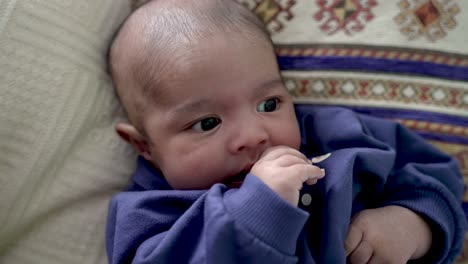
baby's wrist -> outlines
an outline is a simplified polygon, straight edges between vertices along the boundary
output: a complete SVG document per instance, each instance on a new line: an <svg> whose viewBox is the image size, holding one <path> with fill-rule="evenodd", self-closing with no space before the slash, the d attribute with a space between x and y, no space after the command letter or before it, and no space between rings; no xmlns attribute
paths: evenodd
<svg viewBox="0 0 468 264"><path fill-rule="evenodd" d="M415 241L417 246L413 254L410 259L412 260L421 258L425 256L429 251L431 247L432 243L432 232L430 226L426 220L421 216L413 211L403 207L406 212L405 215L406 215L405 220L406 218L407 223L413 223L409 225L410 229L409 232L414 232L416 241Z"/></svg>

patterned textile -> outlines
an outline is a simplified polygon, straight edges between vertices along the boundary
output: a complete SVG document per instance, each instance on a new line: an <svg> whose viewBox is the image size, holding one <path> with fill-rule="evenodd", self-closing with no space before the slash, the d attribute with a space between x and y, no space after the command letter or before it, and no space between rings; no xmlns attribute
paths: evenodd
<svg viewBox="0 0 468 264"><path fill-rule="evenodd" d="M145 0L66 0L0 0L0 264L56 264L107 263L104 247L104 233L107 206L110 196L126 187L136 154L119 139L113 129L113 124L123 116L105 69L105 55L110 37L124 17ZM240 0L260 15L272 33L287 85L298 102L347 105L357 110L400 121L429 139L437 146L458 158L464 174L468 176L467 124L468 112L467 49L468 1L446 0L413 0L409 1L383 0ZM468 263L468 247L460 258L460 263Z"/></svg>
<svg viewBox="0 0 468 264"><path fill-rule="evenodd" d="M444 0L406 0L396 1L360 0L239 0L260 16L272 34L279 62L287 87L299 103L329 104L345 106L361 112L398 121L415 131L441 149L457 158L466 182L468 182L468 48L466 44L468 40L468 1ZM457 263L468 263L468 236L466 246ZM463 205L468 216L468 192Z"/></svg>

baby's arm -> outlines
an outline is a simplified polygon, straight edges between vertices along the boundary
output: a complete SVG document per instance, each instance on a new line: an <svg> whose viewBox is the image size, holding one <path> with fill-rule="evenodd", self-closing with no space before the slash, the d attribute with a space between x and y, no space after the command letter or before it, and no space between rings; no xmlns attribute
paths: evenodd
<svg viewBox="0 0 468 264"><path fill-rule="evenodd" d="M375 258L384 257L395 259L399 254L407 257L405 261L425 256L430 258L429 263L444 263L453 261L462 244L464 231L466 225L460 204L463 187L462 179L454 159L439 151L421 138L412 133L400 125L365 116L361 116L362 120L373 136L389 145L395 152L393 169L387 178L381 196L380 209L364 211L353 220L348 239L355 241L347 245L352 248L357 239L352 237L355 228L362 229L364 225L370 230L376 231L380 230L380 235L368 233L363 233L368 242L373 244ZM412 241L416 244L411 244L404 241ZM386 229L385 224L392 228Z"/></svg>
<svg viewBox="0 0 468 264"><path fill-rule="evenodd" d="M107 234L109 263L219 263L222 259L224 263L297 263L296 250L296 242L309 214L292 206L275 194L255 176L248 174L241 188L228 190L224 185L215 185L208 191L186 191L183 197L171 194L175 191L149 191L138 193L121 193L111 202Z"/></svg>
<svg viewBox="0 0 468 264"><path fill-rule="evenodd" d="M228 190L224 185L218 184L206 191L159 191L129 192L120 194L111 201L107 233L109 263L220 263L297 263L296 250L297 240L308 218L308 213L290 204L297 204L300 187L304 181L312 181L323 176L323 172L318 168L296 158L299 152L291 152L292 149L277 148L265 154L259 163L254 166L261 178L248 174L241 188ZM283 175L275 175L277 170L288 173L290 181L282 182ZM293 153L289 157L281 158L288 152ZM303 165L293 166L299 162ZM267 171L270 177L264 174ZM308 174L312 177L303 177Z"/></svg>

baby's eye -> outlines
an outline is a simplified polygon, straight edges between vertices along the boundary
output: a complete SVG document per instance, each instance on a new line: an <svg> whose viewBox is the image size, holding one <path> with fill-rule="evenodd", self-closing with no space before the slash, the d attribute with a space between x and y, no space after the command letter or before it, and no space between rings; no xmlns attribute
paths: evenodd
<svg viewBox="0 0 468 264"><path fill-rule="evenodd" d="M266 100L261 103L257 106L257 111L260 112L272 112L276 110L277 110L278 106L279 100L278 98L273 98Z"/></svg>
<svg viewBox="0 0 468 264"><path fill-rule="evenodd" d="M221 120L218 118L212 117L208 117L210 118L206 118L199 121L192 126L192 129L198 132L205 132L213 129L221 123Z"/></svg>

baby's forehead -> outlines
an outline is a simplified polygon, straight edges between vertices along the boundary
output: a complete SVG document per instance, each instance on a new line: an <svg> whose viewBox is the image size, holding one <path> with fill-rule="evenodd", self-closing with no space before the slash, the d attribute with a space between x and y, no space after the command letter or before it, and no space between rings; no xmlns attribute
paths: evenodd
<svg viewBox="0 0 468 264"><path fill-rule="evenodd" d="M176 1L169 1L163 5L163 1L151 1L152 4L134 12L123 29L122 42L117 53L128 55L117 55L123 57L119 62L119 70L116 74L132 80L139 88L141 94L144 98L159 101L175 92L165 85L176 78L176 74L184 62L190 62L194 55L193 51L201 47L210 47L216 39L212 36L220 35L237 34L241 33L247 37L246 41L264 41L270 39L255 22L259 21L252 19L252 13L248 15L243 14L251 11L238 8L233 9L232 18L240 23L234 23L229 19L223 18L216 14L208 14L209 19L203 19L204 16L194 16L198 14L186 9L188 16L183 17L172 7ZM167 5L171 12L162 12L162 7ZM204 1L211 5L218 1ZM223 5L233 5L229 2L223 2ZM206 7L206 10L214 11ZM189 24L184 26L185 21Z"/></svg>

